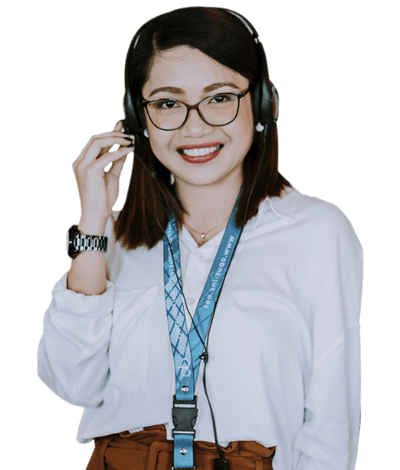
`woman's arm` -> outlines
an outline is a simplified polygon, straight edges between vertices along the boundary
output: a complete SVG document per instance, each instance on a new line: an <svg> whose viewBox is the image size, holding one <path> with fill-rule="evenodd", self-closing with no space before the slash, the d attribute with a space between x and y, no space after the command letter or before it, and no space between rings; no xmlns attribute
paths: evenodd
<svg viewBox="0 0 400 470"><path fill-rule="evenodd" d="M112 132L96 135L91 138L79 156L73 164L74 171L80 196L82 213L78 229L82 234L104 236L106 225L118 195L119 187L119 179L127 154L132 151L133 139L122 132L122 122L119 121ZM101 294L106 290L106 266L104 254L99 252L82 252L72 262L71 268L68 277L68 289L88 295ZM108 152L113 145L119 145L119 149L113 152ZM105 168L112 162L111 168L105 172Z"/></svg>
<svg viewBox="0 0 400 470"><path fill-rule="evenodd" d="M38 372L43 381L58 395L71 403L84 406L97 406L101 400L102 392L108 379L109 369L108 351L112 326L114 286L106 277L106 263L104 253L88 251L79 254L72 262L70 272L64 275L54 288L51 304L45 314L43 335L40 342L38 356ZM81 233L101 236L105 234L107 222L110 218L111 212L118 195L120 174L127 155L131 150L132 139L121 133L123 122L119 121L112 132L96 135L91 138L73 165L80 195L82 214L78 227ZM114 152L109 152L112 146L117 144L120 148ZM111 162L112 166L108 172L104 170Z"/></svg>
<svg viewBox="0 0 400 470"><path fill-rule="evenodd" d="M314 230L313 239L315 282L310 292L310 305L311 331L313 343L312 372L311 380L305 384L304 422L296 437L294 444L294 470L353 470L355 465L360 425L360 314L363 262L363 250L351 225L345 216L336 207L324 205Z"/></svg>
<svg viewBox="0 0 400 470"><path fill-rule="evenodd" d="M112 326L112 317L114 294L114 284L107 280L105 292L100 295L86 295L67 289L67 272L57 283L53 289L51 303L45 314L43 335L40 341L38 353L38 373L40 377L52 391L70 403L82 406L96 406L102 401L102 393L108 379L109 368L108 351Z"/></svg>
<svg viewBox="0 0 400 470"><path fill-rule="evenodd" d="M76 292L88 295L99 295L104 293L106 289L106 264L104 252L90 251L82 251L76 258L72 260L71 268L68 274L67 288ZM104 236L105 230L104 224L90 224L80 223L78 226L79 231L84 234L91 235Z"/></svg>

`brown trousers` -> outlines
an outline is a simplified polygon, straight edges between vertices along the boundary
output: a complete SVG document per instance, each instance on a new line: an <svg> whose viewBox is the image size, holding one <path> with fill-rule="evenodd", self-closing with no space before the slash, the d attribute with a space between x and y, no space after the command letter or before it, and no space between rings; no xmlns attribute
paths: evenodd
<svg viewBox="0 0 400 470"><path fill-rule="evenodd" d="M171 470L173 463L173 441L166 439L165 425L154 425L135 433L123 432L106 436L95 438L95 448L86 470ZM272 461L275 454L275 447L267 448L254 441L237 441L229 443L227 448L222 448L231 470L273 470ZM213 460L219 456L215 443L200 441L194 441L194 461L196 470L213 470Z"/></svg>

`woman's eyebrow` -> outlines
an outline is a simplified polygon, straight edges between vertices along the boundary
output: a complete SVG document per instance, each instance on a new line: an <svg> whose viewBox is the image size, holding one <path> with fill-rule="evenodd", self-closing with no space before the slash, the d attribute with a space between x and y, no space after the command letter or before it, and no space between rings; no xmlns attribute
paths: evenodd
<svg viewBox="0 0 400 470"><path fill-rule="evenodd" d="M163 92L171 93L181 95L185 93L185 90L182 89L177 87L169 86L165 86L167 87L163 87L157 88L153 90L152 91L149 96L150 97L156 94L156 93ZM210 85L204 88L202 92L210 92L222 87L227 86L237 89L240 89L237 85L232 82L219 82Z"/></svg>

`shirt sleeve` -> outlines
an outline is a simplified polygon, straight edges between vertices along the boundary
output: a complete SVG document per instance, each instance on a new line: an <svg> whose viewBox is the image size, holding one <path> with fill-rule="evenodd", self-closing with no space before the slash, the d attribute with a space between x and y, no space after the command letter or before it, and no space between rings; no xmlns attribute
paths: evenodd
<svg viewBox="0 0 400 470"><path fill-rule="evenodd" d="M320 219L313 235L315 282L311 291L309 319L313 346L312 361L312 375L305 388L304 422L294 441L294 470L353 470L355 466L360 425L360 325L359 321L360 313L362 282L362 248L349 221L340 210L333 206Z"/></svg>
<svg viewBox="0 0 400 470"><path fill-rule="evenodd" d="M67 273L65 273L55 286L52 292L52 299L44 317L44 328L38 351L38 375L51 390L70 403L82 406L98 406L102 399L102 392L108 380L109 372L108 350L112 325L112 317L114 290L114 284L107 280L107 289L102 295L84 295L67 289Z"/></svg>

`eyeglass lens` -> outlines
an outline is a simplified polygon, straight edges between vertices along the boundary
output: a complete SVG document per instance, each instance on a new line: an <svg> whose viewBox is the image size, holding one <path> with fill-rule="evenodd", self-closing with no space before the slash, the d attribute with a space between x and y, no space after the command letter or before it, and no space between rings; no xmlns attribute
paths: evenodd
<svg viewBox="0 0 400 470"><path fill-rule="evenodd" d="M198 109L203 119L210 125L219 126L227 124L234 120L238 111L239 103L239 98L234 94L226 93L228 94L220 94L208 97L199 103ZM181 127L186 119L187 113L187 106L183 103L175 100L167 99L151 101L147 105L148 114L154 125L162 129L171 130Z"/></svg>

